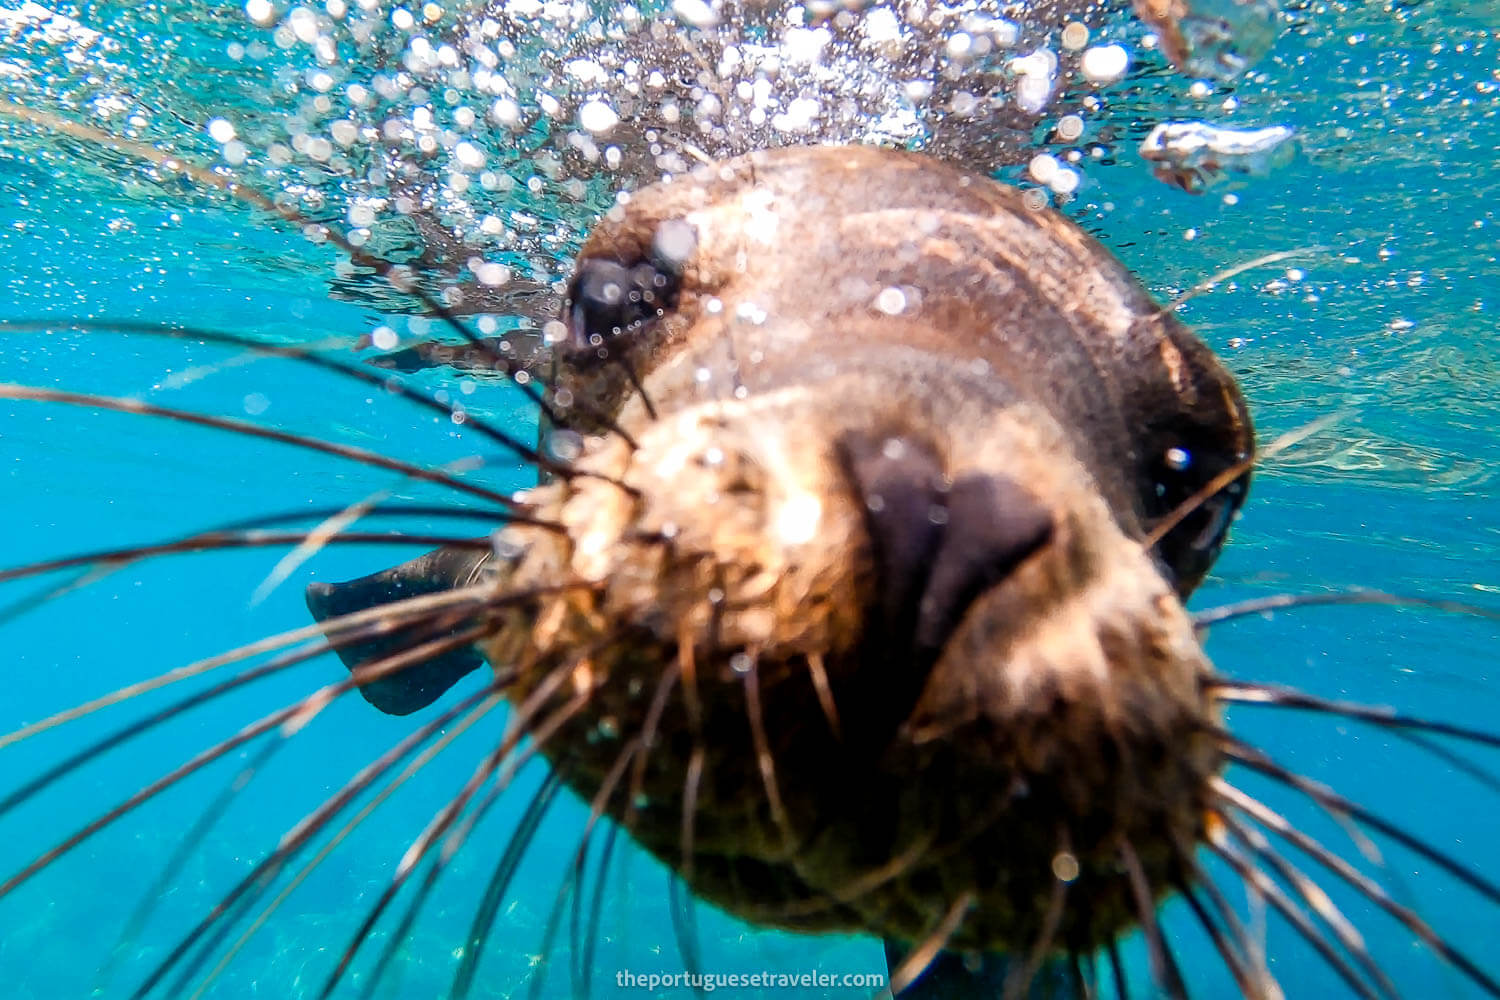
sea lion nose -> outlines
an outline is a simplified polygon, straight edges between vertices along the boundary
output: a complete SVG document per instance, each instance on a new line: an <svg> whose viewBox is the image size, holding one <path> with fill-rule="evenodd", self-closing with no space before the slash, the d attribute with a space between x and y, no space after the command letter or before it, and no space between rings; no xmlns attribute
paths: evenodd
<svg viewBox="0 0 1500 1000"><path fill-rule="evenodd" d="M1053 513L1015 480L1000 473L968 474L949 482L937 453L922 443L905 437L854 435L839 442L843 464L858 496L862 499L877 576L876 600L878 640L891 653L906 653L929 666L979 594L1001 582L1053 536Z"/></svg>

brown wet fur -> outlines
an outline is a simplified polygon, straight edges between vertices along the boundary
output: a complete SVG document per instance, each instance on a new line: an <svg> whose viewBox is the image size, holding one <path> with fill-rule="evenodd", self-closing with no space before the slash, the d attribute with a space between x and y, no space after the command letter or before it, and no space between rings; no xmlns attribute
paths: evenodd
<svg viewBox="0 0 1500 1000"><path fill-rule="evenodd" d="M671 304L658 320L607 345L608 359L564 353L553 391L606 402L638 447L617 436L588 437L577 466L625 484L580 475L535 490L539 515L566 523L565 535L515 525L502 533L518 554L495 574L496 593L588 581L512 611L484 652L493 665L520 665L517 702L579 649L603 649L577 665L560 701L586 690L590 706L544 748L587 800L643 740L639 796L628 777L612 788L606 809L705 898L753 922L805 931L859 931L917 944L966 893L973 899L946 948L1025 953L1034 947L1062 873L1077 861L1052 950L1089 950L1134 925L1139 911L1121 863L1122 848L1136 852L1156 897L1189 875L1223 759L1206 729L1218 716L1203 682L1213 674L1181 603L1216 555L1222 524L1244 498L1243 479L1146 550L1141 541L1185 496L1248 456L1254 444L1243 400L1228 372L1093 239L1054 211L1029 208L1017 190L916 155L871 149L813 147L750 155L635 193L598 226L580 255L632 265L648 257L662 224L689 225L696 240ZM1043 511L1046 540L980 590L929 656L908 655L880 602L901 584L882 571L869 496L855 472L858 454L882 454L899 465L916 455L940 471L939 499L967 483L999 483L1019 508ZM1169 448L1192 454L1188 471L1162 465ZM666 707L653 731L647 713L665 683ZM826 674L832 706L819 699L819 672ZM657 417L631 385L628 363ZM701 781L688 779L701 752Z"/></svg>

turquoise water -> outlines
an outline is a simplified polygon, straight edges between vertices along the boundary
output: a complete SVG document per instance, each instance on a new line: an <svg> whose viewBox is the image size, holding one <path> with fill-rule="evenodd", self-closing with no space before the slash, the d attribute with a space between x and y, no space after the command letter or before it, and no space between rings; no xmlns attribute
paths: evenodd
<svg viewBox="0 0 1500 1000"><path fill-rule="evenodd" d="M1265 463L1228 551L1195 601L1202 608L1261 593L1365 587L1500 606L1500 352L1490 315L1500 304L1494 151L1500 144L1500 7L1434 2L1293 7L1275 51L1246 81L1199 96L1159 66L1117 85L1091 128L1117 130L1113 165L1088 164L1078 198L1066 205L1167 299L1216 272L1268 253L1300 249L1298 258L1242 274L1182 310L1243 380L1265 441L1333 414L1337 421ZM66 330L65 318L136 318L229 328L272 340L349 343L383 323L410 337L435 333L390 294L334 278L340 255L218 194L88 143L0 121L0 251L8 284L0 319L60 321L46 333L0 332L0 381L143 398L162 405L239 416L436 464L474 454L474 437L406 403L298 366L180 341ZM262 770L179 873L144 932L101 974L123 925L181 836L248 758L223 762L115 825L0 902L0 995L22 999L129 994L145 973L293 822L414 724L336 703ZM361 466L167 422L38 403L0 401L1 564L166 538L245 516L350 502L389 485L389 477ZM269 191L315 189L329 206L350 195L339 179L259 159L256 152L322 114L286 81L308 60L231 6L197 2L53 7L117 45L83 44L59 22L0 23L0 87L30 104L214 164L222 152L203 126L223 114L252 146L245 179ZM345 579L412 553L352 548L325 553L258 604L249 599L277 559L265 551L161 559L117 572L7 621L0 732L127 683L305 621L300 591L307 579ZM1222 671L1493 729L1500 707L1492 677L1499 628L1485 621L1406 608L1311 609L1222 626L1208 644ZM479 724L365 824L281 907L212 986L213 997L312 997L413 834L466 776L504 724L497 716ZM1368 805L1497 880L1500 802L1492 789L1372 727L1265 709L1232 712L1234 727L1288 764ZM318 660L130 744L0 821L0 879L77 825L205 745L342 672ZM1150 122L1180 116L1298 127L1300 156L1271 175L1194 198L1152 180L1133 147ZM442 996L478 892L540 772L533 767L460 856L381 996ZM586 809L569 801L549 815L481 966L478 996L522 994ZM638 852L621 847L609 874L593 975L596 995L613 993L614 972L678 970L663 871ZM704 967L718 971L883 971L871 941L807 939L755 931L699 908ZM1500 911L1424 860L1381 842L1394 895L1491 967ZM1414 997L1479 995L1351 892L1333 891L1401 990ZM0 788L10 788L87 739L166 701L159 695L0 751ZM1268 953L1289 996L1348 995L1348 990L1282 922L1270 919ZM515 391L434 371L414 383L455 394L526 436L536 419ZM1197 996L1227 995L1232 986L1186 912L1170 905L1166 918ZM1294 798L1243 778L1310 831L1352 854L1348 835ZM587 227L591 199L529 205L576 234ZM572 995L566 919L542 994ZM523 486L529 472L497 459L486 475L504 486ZM1142 953L1132 946L1137 996L1149 989ZM0 603L37 592L34 581L0 590ZM864 995L790 990L775 996ZM103 114L102 94L127 108Z"/></svg>

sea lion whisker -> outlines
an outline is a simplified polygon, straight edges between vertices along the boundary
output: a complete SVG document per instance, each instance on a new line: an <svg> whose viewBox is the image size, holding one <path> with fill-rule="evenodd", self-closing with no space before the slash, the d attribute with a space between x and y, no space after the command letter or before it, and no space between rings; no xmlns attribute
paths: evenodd
<svg viewBox="0 0 1500 1000"><path fill-rule="evenodd" d="M674 870L669 872L667 881L669 912L675 940L684 970L691 976L696 978L702 970L698 937L697 916L695 896L685 890L684 877ZM701 987L694 986L695 994L702 995Z"/></svg>
<svg viewBox="0 0 1500 1000"><path fill-rule="evenodd" d="M511 882L541 822L563 785L561 771L551 769L526 807L491 875L475 912L452 988L454 995L461 996L467 993L476 973L479 958L491 932ZM372 975L371 990L381 975L395 949L403 939L418 908L414 901L390 940ZM436 864L431 867L422 889L427 891L441 869ZM418 894L425 899L426 891Z"/></svg>
<svg viewBox="0 0 1500 1000"><path fill-rule="evenodd" d="M1191 886L1184 880L1178 879L1176 885L1178 893L1187 903L1201 926L1224 961L1241 993L1248 1000L1264 1000L1268 994L1257 986L1247 970L1245 956L1231 942L1217 922L1213 919Z"/></svg>
<svg viewBox="0 0 1500 1000"><path fill-rule="evenodd" d="M1147 947L1153 980L1173 1000L1187 1000L1186 986L1156 916L1156 904L1146 875L1138 854L1128 841L1121 841L1118 850L1118 856L1134 897L1136 912Z"/></svg>
<svg viewBox="0 0 1500 1000"><path fill-rule="evenodd" d="M462 701L422 730L426 736L458 718L455 724L405 766L402 771L383 788L336 832L260 912L201 982L189 1000L198 1000L228 967L235 957L289 897L332 853L356 829L400 788L425 767L460 736L502 703L501 685L492 684Z"/></svg>
<svg viewBox="0 0 1500 1000"><path fill-rule="evenodd" d="M268 197L252 187L168 153L26 105L12 99L0 103L0 114L23 120L54 133L113 148L167 171L183 174L197 184L221 191L233 198L299 227L305 233L311 230L349 256L351 262L371 268L395 290L412 296L448 327L483 353L557 426L567 426L541 393L531 384L530 373L468 329L448 307L414 281L408 268L362 251L335 228L316 223L288 203ZM636 442L610 415L601 411L584 398L575 403L634 449ZM553 473L566 479L568 470L502 432L497 432L509 440L508 449L529 452L538 464L549 467Z"/></svg>
<svg viewBox="0 0 1500 1000"><path fill-rule="evenodd" d="M364 790L426 741L432 734L457 715L494 692L490 687L466 699L440 717L437 725L430 723L416 730L360 770L356 775L282 834L275 848L258 862L193 927L152 970L132 995L132 1000L143 1000L203 940L195 958L182 967L170 994L180 997L203 963L212 954L235 921L224 918L233 911L247 909L255 903L301 849ZM478 637L484 626L476 626L466 632L425 643L410 650L426 656L441 653ZM385 659L397 660L402 654ZM306 701L317 699L316 693Z"/></svg>
<svg viewBox="0 0 1500 1000"><path fill-rule="evenodd" d="M1314 245L1265 254L1248 261L1228 267L1199 282L1160 307L1154 318L1158 318L1177 311L1188 302L1202 294L1212 290L1221 283L1248 271L1275 264L1287 260L1317 254L1325 254L1331 252L1329 247Z"/></svg>
<svg viewBox="0 0 1500 1000"><path fill-rule="evenodd" d="M300 546L311 540L338 545L410 545L428 548L443 546L478 549L491 548L489 540L455 536L396 532L345 532L320 536L315 531L285 532L251 529L243 531L209 531L167 542L145 544L83 553L41 561L0 571L0 584L62 570L106 564L113 568L151 558L167 555L191 554L249 548Z"/></svg>
<svg viewBox="0 0 1500 1000"><path fill-rule="evenodd" d="M1111 940L1106 947L1111 973L1111 978L1114 986L1116 1000L1129 1000L1128 980L1120 954L1118 940Z"/></svg>
<svg viewBox="0 0 1500 1000"><path fill-rule="evenodd" d="M1458 601L1366 590L1345 590L1328 593L1278 594L1249 599L1196 612L1192 616L1194 627L1200 630L1219 623L1279 610L1325 606L1370 605L1401 607L1420 607L1447 613L1481 618L1492 621L1500 621L1500 610Z"/></svg>
<svg viewBox="0 0 1500 1000"><path fill-rule="evenodd" d="M498 521L507 524L524 524L550 531L564 530L558 522L517 512L528 509L518 501L511 500L507 509L419 504L385 501L372 506L363 516L367 518L412 517L446 520L481 521L492 527ZM278 527L293 523L336 516L347 508L340 506L303 507L302 508L237 520L215 526L212 530L223 531L242 531Z"/></svg>
<svg viewBox="0 0 1500 1000"><path fill-rule="evenodd" d="M563 682L571 676L582 658L557 664L513 711L497 748L484 757L455 795L435 813L403 853L389 882L355 932L334 970L326 981L320 996L328 997L336 987L361 946L392 901L436 843L448 831L477 792L506 762L526 732L526 728ZM467 837L477 821L508 785L510 779L552 733L575 714L589 693L586 688L530 733L533 743L509 764L487 796L444 844L429 874L433 881Z"/></svg>
<svg viewBox="0 0 1500 1000"><path fill-rule="evenodd" d="M1291 687L1268 683L1210 679L1205 686L1217 699L1237 704L1295 709L1330 714L1372 723L1387 728L1419 730L1493 747L1500 748L1500 734L1474 728L1407 715L1390 706L1371 705L1338 699L1326 699Z"/></svg>
<svg viewBox="0 0 1500 1000"><path fill-rule="evenodd" d="M641 727L641 751L634 759L626 807L621 823L628 828L632 826L638 810L638 804L644 788L645 772L651 751L655 746L659 728L668 700L682 673L682 664L675 659L664 669Z"/></svg>
<svg viewBox="0 0 1500 1000"><path fill-rule="evenodd" d="M533 958L527 985L527 1000L541 1000L551 958L553 945L561 925L563 908L579 889L580 868L570 863L565 869L560 886L545 921L539 949ZM451 994L449 1000L463 1000L459 996Z"/></svg>
<svg viewBox="0 0 1500 1000"><path fill-rule="evenodd" d="M1239 821L1231 812L1224 810L1216 813L1220 821L1233 837L1256 857L1272 868L1333 934L1345 952L1353 958L1380 992L1391 998L1396 997L1398 990L1370 953L1363 937L1322 888L1272 846L1260 831Z"/></svg>
<svg viewBox="0 0 1500 1000"><path fill-rule="evenodd" d="M356 641L344 634L380 622L413 623L423 615L442 609L464 605L476 606L485 605L489 587L474 586L410 598L328 619L324 622L282 632L197 661L121 688L0 736L0 750L51 729L87 716L108 707L251 657L309 640L321 643L315 652L320 653L343 642Z"/></svg>
<svg viewBox="0 0 1500 1000"><path fill-rule="evenodd" d="M836 704L823 657L820 653L812 652L805 657L808 674L822 711L836 740L842 741L842 729Z"/></svg>
<svg viewBox="0 0 1500 1000"><path fill-rule="evenodd" d="M584 945L579 960L582 986L581 995L587 997L591 991L593 959L597 951L598 936L602 915L604 892L607 885L609 869L616 848L621 827L612 823L607 828L599 862L597 866Z"/></svg>
<svg viewBox="0 0 1500 1000"><path fill-rule="evenodd" d="M1292 844L1357 891L1413 933L1438 955L1453 965L1490 996L1500 997L1500 982L1483 971L1477 963L1447 941L1411 908L1396 901L1383 886L1316 839L1296 827L1280 813L1220 777L1212 780L1212 789L1225 805L1238 810Z"/></svg>
<svg viewBox="0 0 1500 1000"><path fill-rule="evenodd" d="M0 320L0 329L17 333L42 332L66 328L93 334L137 334L239 347L258 355L298 361L378 388L452 420L456 413L463 413L463 427L473 429L511 453L530 460L517 452L517 448L532 450L508 433L466 411L461 411L421 392L388 373L382 374L363 366L328 357L312 346L269 343L233 333L189 325L156 323L140 320L101 320L69 318L43 321ZM501 494L491 494L489 498L509 507L516 503Z"/></svg>
<svg viewBox="0 0 1500 1000"><path fill-rule="evenodd" d="M782 838L783 850L789 852L795 849L797 842L781 796L774 760L766 733L760 686L758 656L748 651L739 655L747 657L749 661L742 678L746 700L746 712L759 773L771 815Z"/></svg>
<svg viewBox="0 0 1500 1000"><path fill-rule="evenodd" d="M246 725L234 734L210 746L89 822L41 854L0 885L1 899L98 832L176 783L259 736L280 726L282 740L293 735L331 702L361 684L394 672L428 657L471 642L485 631L483 626L458 635L423 644L396 655L362 666L343 681L320 688L311 694Z"/></svg>
<svg viewBox="0 0 1500 1000"><path fill-rule="evenodd" d="M1335 817L1347 817L1386 836L1430 861L1458 879L1492 903L1500 905L1500 886L1468 869L1451 856L1368 809L1317 782L1280 765L1262 751L1218 729L1217 733L1225 756L1300 792Z"/></svg>
<svg viewBox="0 0 1500 1000"><path fill-rule="evenodd" d="M1002 990L1002 1000L1022 1000L1030 989L1047 956L1055 941L1061 922L1067 898L1069 882L1059 878L1054 881L1036 940L1021 963L1012 963ZM1063 837L1059 852L1066 851L1067 838Z"/></svg>
<svg viewBox="0 0 1500 1000"><path fill-rule="evenodd" d="M391 489L386 488L370 493L323 518L309 531L305 540L283 556L254 590L250 600L252 606L258 605L297 569L311 559L328 544L329 540L336 537L347 537L351 526L364 518L380 504L391 496ZM468 546L439 545L446 548L490 546L488 539L477 544L471 540ZM564 531L563 525L558 524L552 530ZM443 469L447 471L460 462ZM504 522L503 516L496 519Z"/></svg>
<svg viewBox="0 0 1500 1000"><path fill-rule="evenodd" d="M0 383L0 398L46 402L160 418L275 442L354 461L364 465L398 473L412 479L435 483L496 502L504 503L502 494L469 484L443 471L412 464L366 449L263 426L234 418L213 416L144 402L137 399L49 389L11 383Z"/></svg>
<svg viewBox="0 0 1500 1000"><path fill-rule="evenodd" d="M1076 951L1070 951L1069 960L1078 989L1080 1000L1097 1000L1098 994L1098 984L1097 969L1094 963L1092 954L1081 955Z"/></svg>
<svg viewBox="0 0 1500 1000"><path fill-rule="evenodd" d="M1258 985L1253 995L1268 1000L1283 1000L1284 995L1279 984L1271 972L1267 961L1263 935L1259 937L1251 933L1217 883L1204 872L1196 857L1191 853L1184 853L1183 858L1187 874L1178 878L1179 884L1200 889L1245 961L1245 970Z"/></svg>
<svg viewBox="0 0 1500 1000"><path fill-rule="evenodd" d="M1332 945L1304 913L1266 873L1250 861L1240 850L1229 843L1221 830L1207 840L1208 848L1233 868L1251 893L1271 906L1316 950L1323 959L1356 994L1365 1000L1379 1000L1379 995Z"/></svg>
<svg viewBox="0 0 1500 1000"><path fill-rule="evenodd" d="M591 800L589 813L571 864L574 870L571 880L575 887L581 887L585 880L587 856L593 834L599 820L603 817L631 762L641 753L643 739L638 735L624 746ZM575 997L588 997L587 974L580 969L579 937L583 893L575 890L571 895L570 931L571 973ZM617 826L609 823L611 843ZM601 885L603 876L601 871L599 878Z"/></svg>
<svg viewBox="0 0 1500 1000"><path fill-rule="evenodd" d="M702 775L705 762L705 749L700 735L695 735L694 742L685 771L681 824L681 856L680 869L685 879L693 875L694 861L696 816Z"/></svg>
<svg viewBox="0 0 1500 1000"><path fill-rule="evenodd" d="M123 925L115 944L97 974L98 982L94 995L109 995L108 985L120 960L135 945L148 922L194 852L255 775L281 749L287 745L286 741L271 741L263 745L251 760L235 774L206 809L200 812L189 829L182 837L154 881L140 896L137 904Z"/></svg>
<svg viewBox="0 0 1500 1000"><path fill-rule="evenodd" d="M898 995L919 978L952 938L974 902L975 894L972 890L966 890L955 899L925 937L912 948L898 966L890 972L885 989L878 995L884 999Z"/></svg>
<svg viewBox="0 0 1500 1000"><path fill-rule="evenodd" d="M476 702L488 696L491 704L474 711L414 761L324 845L314 857L302 867L272 901L261 910L194 990L191 1000L197 1000L230 965L233 959L270 917L348 834L391 794L453 740L498 703L493 684L455 706L460 711L473 708ZM211 934L198 946L196 957L183 964L169 993L174 996L185 996L197 977L198 970L215 954L241 918L267 891L284 870L286 865L334 816L329 815L310 831L307 838L279 858L281 846L261 863L274 862L240 899L231 904L214 923ZM363 781L358 789L353 788L358 776L344 787L351 792L349 801L378 780L378 773ZM382 775L400 761L381 768ZM424 729L420 733L424 740L432 735ZM444 721L451 722L453 715L445 715ZM348 806L346 801L335 813Z"/></svg>
<svg viewBox="0 0 1500 1000"><path fill-rule="evenodd" d="M315 658L340 645L435 623L443 630L455 624L463 617L455 614L450 620L440 610L424 612L428 617L408 622L397 619L386 622L371 622L360 631L341 637L340 642L316 641L171 703L84 746L0 799L0 817L11 811L63 778L102 755L192 709L217 699L232 691Z"/></svg>

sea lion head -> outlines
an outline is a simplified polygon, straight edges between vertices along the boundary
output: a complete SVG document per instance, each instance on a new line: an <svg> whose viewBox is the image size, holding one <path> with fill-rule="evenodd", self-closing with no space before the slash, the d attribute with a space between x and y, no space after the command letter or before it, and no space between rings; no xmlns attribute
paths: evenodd
<svg viewBox="0 0 1500 1000"><path fill-rule="evenodd" d="M1220 768L1208 664L1182 602L1210 564L1243 494L1252 434L1243 399L1222 366L1089 235L1014 189L910 154L855 148L805 148L741 157L636 193L608 215L584 246L562 320L554 402L588 398L617 413L620 432L588 441L574 475L536 491L538 511L567 530L507 529L503 591L550 593L516 609L485 653L493 664L524 667L515 697L581 705L542 746L571 782L683 875L696 892L757 923L816 930L861 930L916 943L951 915L949 947L1010 951L1037 946L1040 926L1054 927L1051 947L1090 948L1138 920L1141 902L1192 879L1194 846L1206 838L1208 783ZM1219 480L1174 526L1163 521Z"/></svg>

